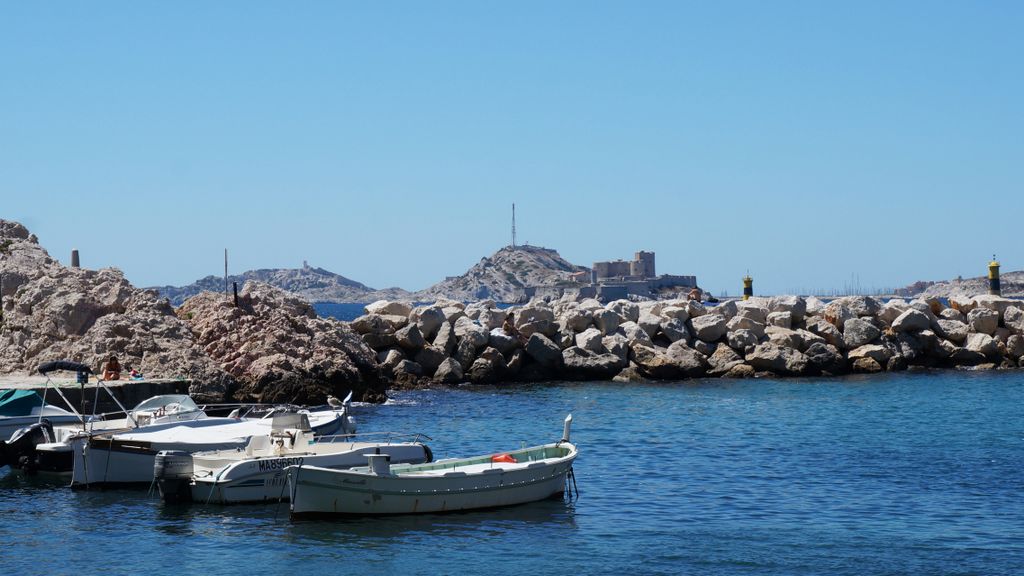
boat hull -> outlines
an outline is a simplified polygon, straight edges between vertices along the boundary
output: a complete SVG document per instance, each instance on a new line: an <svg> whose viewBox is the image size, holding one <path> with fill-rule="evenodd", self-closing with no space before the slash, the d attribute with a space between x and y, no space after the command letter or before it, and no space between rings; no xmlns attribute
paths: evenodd
<svg viewBox="0 0 1024 576"><path fill-rule="evenodd" d="M563 493L567 474L571 469L575 454L575 449L569 456L550 462L537 462L519 466L496 466L469 472L455 471L424 476L408 475L376 475L367 471L339 471L313 467L297 466L289 468L291 510L294 517L325 515L388 515L447 512L508 506L543 500Z"/></svg>
<svg viewBox="0 0 1024 576"><path fill-rule="evenodd" d="M0 417L0 441L7 441L17 431L37 423L41 420L36 414L31 416L5 417ZM70 425L80 423L81 419L75 415L44 415L43 419L49 421L53 426Z"/></svg>
<svg viewBox="0 0 1024 576"><path fill-rule="evenodd" d="M332 454L290 455L277 458L263 458L234 463L207 477L194 479L191 485L191 497L194 502L225 504L262 502L288 500L289 494L287 489L286 470L288 466L309 465L334 469L344 469L366 465L366 454L387 453L395 463L421 463L429 460L429 451L421 444L395 444L369 447ZM197 465L201 465L201 456L197 455Z"/></svg>
<svg viewBox="0 0 1024 576"><path fill-rule="evenodd" d="M156 454L162 450L183 450L191 451L232 449L243 447L248 438L234 439L203 444L159 443L144 443L105 438L76 440L72 445L73 456L72 487L99 484L113 485L124 484L152 484Z"/></svg>

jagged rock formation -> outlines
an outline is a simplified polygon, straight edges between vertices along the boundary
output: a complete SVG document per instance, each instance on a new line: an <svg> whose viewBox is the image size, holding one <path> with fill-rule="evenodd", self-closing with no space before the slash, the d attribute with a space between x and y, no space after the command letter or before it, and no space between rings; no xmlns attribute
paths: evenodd
<svg viewBox="0 0 1024 576"><path fill-rule="evenodd" d="M988 280L986 276L972 278L935 282L920 282L908 287L903 291L906 295L921 298L936 298L967 297L988 293ZM1001 292L1004 297L1024 297L1024 270L1004 273L1000 275Z"/></svg>
<svg viewBox="0 0 1024 576"><path fill-rule="evenodd" d="M0 374L30 373L42 362L65 359L82 362L98 370L109 355L116 354L121 364L141 371L151 378L188 378L194 381L191 393L201 400L219 400L234 380L213 362L198 345L187 325L176 317L170 303L153 292L135 289L117 269L92 270L65 267L49 255L23 225L0 219L0 294L3 300L0 327Z"/></svg>
<svg viewBox="0 0 1024 576"><path fill-rule="evenodd" d="M483 258L463 275L449 278L433 286L412 295L412 300L428 302L440 299L449 299L466 302L475 300L490 299L500 302L523 302L526 287L571 285L570 275L577 272L588 271L586 267L578 266L566 261L555 250L529 246L505 246L490 257Z"/></svg>
<svg viewBox="0 0 1024 576"><path fill-rule="evenodd" d="M233 394L234 400L273 403L319 404L329 395L343 397L352 390L355 400L377 402L386 400L384 385L379 378L374 353L347 324L333 319L318 318L312 306L301 298L261 282L249 281L241 293L238 308L220 293L205 292L189 299L177 311L178 316L187 322L203 350L241 385Z"/></svg>
<svg viewBox="0 0 1024 576"><path fill-rule="evenodd" d="M383 299L404 299L409 297L409 293L399 288L392 288L377 290L358 282L318 267L307 266L296 269L265 269L253 270L228 277L228 285L235 281L241 291L249 281L262 282L299 296L310 302L363 303ZM153 288L169 299L173 306L179 306L187 299L204 291L224 292L224 278L210 275L186 286L166 286Z"/></svg>
<svg viewBox="0 0 1024 576"><path fill-rule="evenodd" d="M449 300L418 307L399 302L375 302L351 325L376 352L384 374L398 382L485 383L555 379L678 379L709 376L723 377L830 375L902 370L912 367L1018 368L1024 360L1024 302L985 295L969 298L952 298L948 307L937 299L881 302L869 297L842 297L827 304L815 298L788 296L725 302L712 308L690 300L631 302L623 299L604 305L593 299L578 301L568 296L550 303L542 300L502 310L491 300L467 305ZM513 330L505 330L506 314L514 314Z"/></svg>

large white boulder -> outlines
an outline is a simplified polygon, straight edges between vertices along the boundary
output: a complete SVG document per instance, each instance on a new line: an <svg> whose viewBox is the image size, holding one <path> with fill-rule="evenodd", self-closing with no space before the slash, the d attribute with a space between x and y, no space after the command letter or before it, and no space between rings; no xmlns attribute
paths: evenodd
<svg viewBox="0 0 1024 576"><path fill-rule="evenodd" d="M601 330L604 335L608 335L614 333L618 328L622 321L621 316L611 310L603 309L593 313L593 320L596 327Z"/></svg>
<svg viewBox="0 0 1024 576"><path fill-rule="evenodd" d="M425 306L415 308L409 315L410 322L415 323L424 337L428 338L432 338L441 325L446 319L444 312L441 308L434 306Z"/></svg>
<svg viewBox="0 0 1024 576"><path fill-rule="evenodd" d="M396 315L408 317L413 308L411 303L396 301L379 300L365 306L364 309L367 314L388 315Z"/></svg>
<svg viewBox="0 0 1024 576"><path fill-rule="evenodd" d="M1012 333L1024 336L1024 310L1014 307L1006 309L1004 313L1004 324Z"/></svg>
<svg viewBox="0 0 1024 576"><path fill-rule="evenodd" d="M684 306L667 306L662 309L661 314L665 319L677 319L685 323L689 318L689 314L687 308Z"/></svg>
<svg viewBox="0 0 1024 576"><path fill-rule="evenodd" d="M1007 308L1014 307L1020 307L1024 306L1024 302L1010 299L999 296L991 295L976 295L972 300L977 308L985 308L997 312L1001 318Z"/></svg>
<svg viewBox="0 0 1024 576"><path fill-rule="evenodd" d="M759 340L758 336L749 330L743 329L739 329L734 331L730 331L727 336L728 346L740 353L744 352L749 347L757 346Z"/></svg>
<svg viewBox="0 0 1024 576"><path fill-rule="evenodd" d="M939 319L937 322L940 333L943 337L957 344L962 344L966 339L969 333L969 326L963 322L955 320Z"/></svg>
<svg viewBox="0 0 1024 576"><path fill-rule="evenodd" d="M604 353L604 348L602 341L603 336L600 330L593 328L589 328L575 335L575 345L582 349L597 353Z"/></svg>
<svg viewBox="0 0 1024 576"><path fill-rule="evenodd" d="M660 329L660 326L662 322L662 317L649 313L645 312L640 314L637 324L647 333L650 338L654 338Z"/></svg>
<svg viewBox="0 0 1024 576"><path fill-rule="evenodd" d="M982 333L971 333L965 342L964 349L981 354L988 358L993 359L999 355L999 346L997 341L989 335Z"/></svg>
<svg viewBox="0 0 1024 576"><path fill-rule="evenodd" d="M661 323L660 328L662 334L671 342L675 342L680 340L689 341L691 336L686 326L685 322L675 318L671 318Z"/></svg>
<svg viewBox="0 0 1024 576"><path fill-rule="evenodd" d="M798 350L803 347L803 341L799 333L793 330L774 326L768 326L765 330L765 334L767 335L770 342L777 345Z"/></svg>
<svg viewBox="0 0 1024 576"><path fill-rule="evenodd" d="M627 321L637 322L640 314L640 310L638 305L628 300L620 300L622 299L611 302L605 308L614 312Z"/></svg>
<svg viewBox="0 0 1024 576"><path fill-rule="evenodd" d="M738 314L728 321L727 326L727 330L731 332L739 330L747 330L752 332L759 338L764 337L766 325L746 315Z"/></svg>
<svg viewBox="0 0 1024 576"><path fill-rule="evenodd" d="M727 333L727 324L725 318L717 314L711 313L691 319L691 324L697 338L706 342L713 342L718 340Z"/></svg>
<svg viewBox="0 0 1024 576"><path fill-rule="evenodd" d="M788 311L777 311L769 313L767 320L768 324L779 327L786 328L792 328L794 318L792 312Z"/></svg>
<svg viewBox="0 0 1024 576"><path fill-rule="evenodd" d="M881 335L881 331L873 324L867 320L862 318L853 318L848 320L844 323L843 334L844 345L848 349L855 349L871 342Z"/></svg>
<svg viewBox="0 0 1024 576"><path fill-rule="evenodd" d="M565 312L561 319L563 325L574 332L582 332L588 329L591 325L593 321L590 311L577 308Z"/></svg>
<svg viewBox="0 0 1024 576"><path fill-rule="evenodd" d="M485 308L480 310L476 319L482 327L489 331L502 326L507 316L507 312L497 308Z"/></svg>
<svg viewBox="0 0 1024 576"><path fill-rule="evenodd" d="M886 366L887 362L892 356L892 352L884 346L878 345L867 344L858 347L848 352L847 357L851 363L862 358L872 358L881 366Z"/></svg>
<svg viewBox="0 0 1024 576"><path fill-rule="evenodd" d="M979 306L973 310L967 315L968 323L973 331L989 335L993 335L998 327L1000 315L998 311L988 308Z"/></svg>
<svg viewBox="0 0 1024 576"><path fill-rule="evenodd" d="M897 332L914 332L930 328L931 323L929 317L923 312L917 309L911 308L900 314L892 323L892 329Z"/></svg>
<svg viewBox="0 0 1024 576"><path fill-rule="evenodd" d="M793 322L801 322L806 314L807 310L807 303L801 296L778 296L769 299L768 308L771 313L788 312Z"/></svg>

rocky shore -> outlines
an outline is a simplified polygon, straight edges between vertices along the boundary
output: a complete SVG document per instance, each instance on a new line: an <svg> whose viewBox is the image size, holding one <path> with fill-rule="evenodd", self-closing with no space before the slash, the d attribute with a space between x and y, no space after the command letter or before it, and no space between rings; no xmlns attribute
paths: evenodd
<svg viewBox="0 0 1024 576"><path fill-rule="evenodd" d="M108 356L116 355L122 365L141 371L149 379L182 379L192 382L189 393L203 402L242 401L322 404L328 395L343 397L351 391L356 400L383 402L386 383L379 378L373 351L343 322L317 317L310 304L298 297L258 282L247 282L237 307L222 294L206 292L192 298L177 310L154 290L135 289L117 269L92 270L62 266L40 246L37 238L18 222L0 221L0 375L29 376L44 362L66 359L85 363L98 372Z"/></svg>
<svg viewBox="0 0 1024 576"><path fill-rule="evenodd" d="M237 401L323 403L328 395L342 397L351 391L357 401L381 402L390 386L587 379L628 381L708 377L801 376L896 371L919 367L990 369L1019 367L1024 353L1024 302L991 296L951 297L946 305L938 299L879 301L869 297L846 297L829 302L794 296L731 301L712 306L686 300L633 302L624 299L604 305L593 299L538 300L503 310L491 299L468 304L445 299L423 307L402 301L381 300L365 306L366 314L349 323L318 316L307 300L256 280L247 282L237 304L222 293L202 292L176 309L155 291L135 289L117 269L90 270L63 266L47 254L34 235L18 223L0 220L0 374L27 375L43 362L68 358L99 368L109 354L151 378L191 380L190 393L204 402ZM503 329L509 313L515 314L512 334Z"/></svg>
<svg viewBox="0 0 1024 576"><path fill-rule="evenodd" d="M672 380L703 377L805 376L896 371L919 367L954 367L978 369L1018 368L1024 351L1024 302L986 295L969 298L952 298L947 307L937 299L881 302L870 297L845 297L827 303L818 299L789 296L726 302L712 307L693 301L617 301L604 305L595 300L538 301L502 310L492 300L468 304L446 300L418 308L404 302L379 301L365 307L366 313L350 325L375 352L384 377L403 384L522 381L557 379ZM508 334L502 327L507 313L513 313L517 336Z"/></svg>

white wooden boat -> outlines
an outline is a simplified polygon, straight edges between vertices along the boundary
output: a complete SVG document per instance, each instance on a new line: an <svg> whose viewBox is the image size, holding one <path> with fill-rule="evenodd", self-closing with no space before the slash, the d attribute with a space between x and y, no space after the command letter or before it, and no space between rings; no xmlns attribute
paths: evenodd
<svg viewBox="0 0 1024 576"><path fill-rule="evenodd" d="M577 447L569 442L571 419L570 414L565 420L563 437L559 442L497 454L439 461L427 464L390 466L387 453L366 455L370 466L348 470L338 470L301 464L287 467L292 517L316 515L377 515L427 513L489 508L533 502L561 494L577 454Z"/></svg>
<svg viewBox="0 0 1024 576"><path fill-rule="evenodd" d="M153 475L165 503L186 501L222 504L287 500L285 470L288 466L300 464L342 470L366 464L366 454L387 453L395 462L408 463L431 462L432 456L429 447L418 441L420 436L411 437L385 433L361 435L361 442L353 435L314 438L304 415L293 429L276 422L269 434L252 436L244 448L193 453L174 451L159 452L156 456Z"/></svg>

